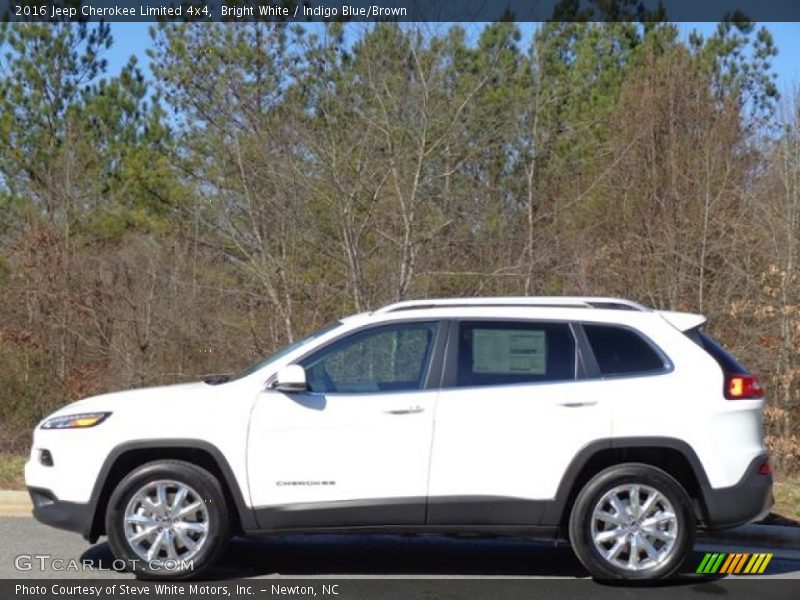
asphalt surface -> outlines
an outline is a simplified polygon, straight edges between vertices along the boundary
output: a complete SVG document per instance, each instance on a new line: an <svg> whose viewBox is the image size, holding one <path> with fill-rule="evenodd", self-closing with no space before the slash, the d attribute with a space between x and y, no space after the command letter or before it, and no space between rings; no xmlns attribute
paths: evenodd
<svg viewBox="0 0 800 600"><path fill-rule="evenodd" d="M430 578L512 578L561 579L589 578L567 544L542 543L508 538L488 539L462 538L456 539L437 536L351 535L294 535L278 539L236 539L232 541L218 569L210 574L210 578L222 580L239 578L300 577L392 578L397 577ZM46 578L132 578L129 574L110 569L113 557L105 540L91 546L78 535L45 526L28 517L0 517L0 579ZM705 551L776 552L766 573L761 579L796 579L800 598L800 549L723 547L706 541L700 543L673 584L678 585L705 580L693 573ZM69 560L79 560L88 567L81 570L69 567ZM53 559L63 559L63 564L53 563Z"/></svg>

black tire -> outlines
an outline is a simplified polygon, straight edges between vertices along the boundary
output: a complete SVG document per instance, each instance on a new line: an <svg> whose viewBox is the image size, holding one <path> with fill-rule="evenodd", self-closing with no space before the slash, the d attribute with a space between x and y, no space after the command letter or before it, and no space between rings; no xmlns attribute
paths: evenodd
<svg viewBox="0 0 800 600"><path fill-rule="evenodd" d="M125 567L141 579L174 580L198 577L217 561L226 548L230 535L230 520L223 492L219 482L211 473L193 464L176 460L162 460L145 464L132 471L118 484L110 497L106 513L106 531L111 549L116 559L125 563ZM206 529L195 555L189 560L168 562L170 558L164 557L160 561L149 561L139 555L126 537L125 524L125 512L135 495L149 484L160 481L170 481L188 486L194 493L188 498L204 504L205 512L197 513L207 520ZM188 546L183 546L180 551L189 552ZM163 527L171 527L167 521ZM166 547L160 554L166 552Z"/></svg>
<svg viewBox="0 0 800 600"><path fill-rule="evenodd" d="M583 565L598 579L659 579L669 577L682 565L693 547L695 523L691 500L681 485L665 471L645 464L627 463L605 469L592 478L579 493L571 511L569 523L569 536L572 548ZM624 487L628 485L641 485L643 490L634 503L638 506L644 504L650 496L645 487L657 491L672 507L673 511L661 510L662 517L675 513L674 521L667 520L657 527L659 536L670 536L674 543L647 535L638 526L636 517L619 517L620 512L605 510L595 522L593 515L600 502L603 508L611 508L613 498L605 495L620 487L615 499L630 502L635 495ZM629 560L633 554L641 561L642 570L632 570L630 561L623 567L619 566L619 561ZM625 525L608 524L607 513L625 521ZM619 543L620 552L615 558L606 558L600 548L611 555ZM646 540L650 550L658 550L655 559L642 545ZM611 539L595 541L595 536L606 532ZM661 500L656 500L655 510L668 506ZM653 519L640 515L638 520L652 523ZM650 525L647 532L655 528ZM661 531L662 526L669 531Z"/></svg>

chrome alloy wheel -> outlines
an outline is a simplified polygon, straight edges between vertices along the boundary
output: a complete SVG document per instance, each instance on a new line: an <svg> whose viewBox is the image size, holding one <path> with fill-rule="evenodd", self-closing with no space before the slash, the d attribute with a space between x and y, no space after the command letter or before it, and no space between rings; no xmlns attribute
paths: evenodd
<svg viewBox="0 0 800 600"><path fill-rule="evenodd" d="M641 571L654 568L668 560L674 550L678 538L679 528L676 512L668 499L655 488L638 484L626 484L612 489L603 495L594 507L591 523L591 534L595 547L603 558L617 568L629 571Z"/></svg>
<svg viewBox="0 0 800 600"><path fill-rule="evenodd" d="M209 515L205 501L193 488L181 482L170 480L159 480L147 483L134 494L128 504L124 514L124 531L127 542L138 557L149 562L173 560L189 561L199 553L209 535Z"/></svg>

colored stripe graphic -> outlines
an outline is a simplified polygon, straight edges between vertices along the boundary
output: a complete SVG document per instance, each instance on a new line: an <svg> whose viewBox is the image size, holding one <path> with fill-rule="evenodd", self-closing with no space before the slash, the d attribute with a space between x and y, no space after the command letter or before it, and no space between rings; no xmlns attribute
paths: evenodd
<svg viewBox="0 0 800 600"><path fill-rule="evenodd" d="M764 573L765 570L768 564L773 556L773 553L769 553L765 555L765 558L761 564L760 568L758 572L759 574Z"/></svg>
<svg viewBox="0 0 800 600"><path fill-rule="evenodd" d="M706 553L700 564L697 568L696 573L706 573L705 569L710 559L711 554L707 553Z"/></svg>
<svg viewBox="0 0 800 600"><path fill-rule="evenodd" d="M720 573L730 573L731 566L735 563L738 558L739 554L728 554L727 557L720 570Z"/></svg>
<svg viewBox="0 0 800 600"><path fill-rule="evenodd" d="M718 573L723 574L763 574L774 553L757 553L753 554L745 553L706 553L700 564L697 568L696 573L703 574L714 574Z"/></svg>
<svg viewBox="0 0 800 600"><path fill-rule="evenodd" d="M758 554L754 554L750 561L745 568L744 573L753 574L762 574L773 555L772 553L760 553Z"/></svg>
<svg viewBox="0 0 800 600"><path fill-rule="evenodd" d="M741 569L743 565L749 554L735 553L729 555L728 559L725 564L720 571L720 573L729 574L733 574L737 572L737 569Z"/></svg>
<svg viewBox="0 0 800 600"><path fill-rule="evenodd" d="M726 553L707 553L698 568L696 572L706 574L715 574L726 555Z"/></svg>

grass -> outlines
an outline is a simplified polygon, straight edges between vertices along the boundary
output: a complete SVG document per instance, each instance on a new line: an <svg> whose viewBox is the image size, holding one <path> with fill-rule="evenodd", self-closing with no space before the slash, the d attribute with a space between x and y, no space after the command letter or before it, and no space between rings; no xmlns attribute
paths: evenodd
<svg viewBox="0 0 800 600"><path fill-rule="evenodd" d="M800 477L796 477L777 478L774 485L775 505L773 512L782 516L796 521L800 521Z"/></svg>
<svg viewBox="0 0 800 600"><path fill-rule="evenodd" d="M27 455L0 453L0 490L20 490L24 489L23 466L27 459Z"/></svg>

